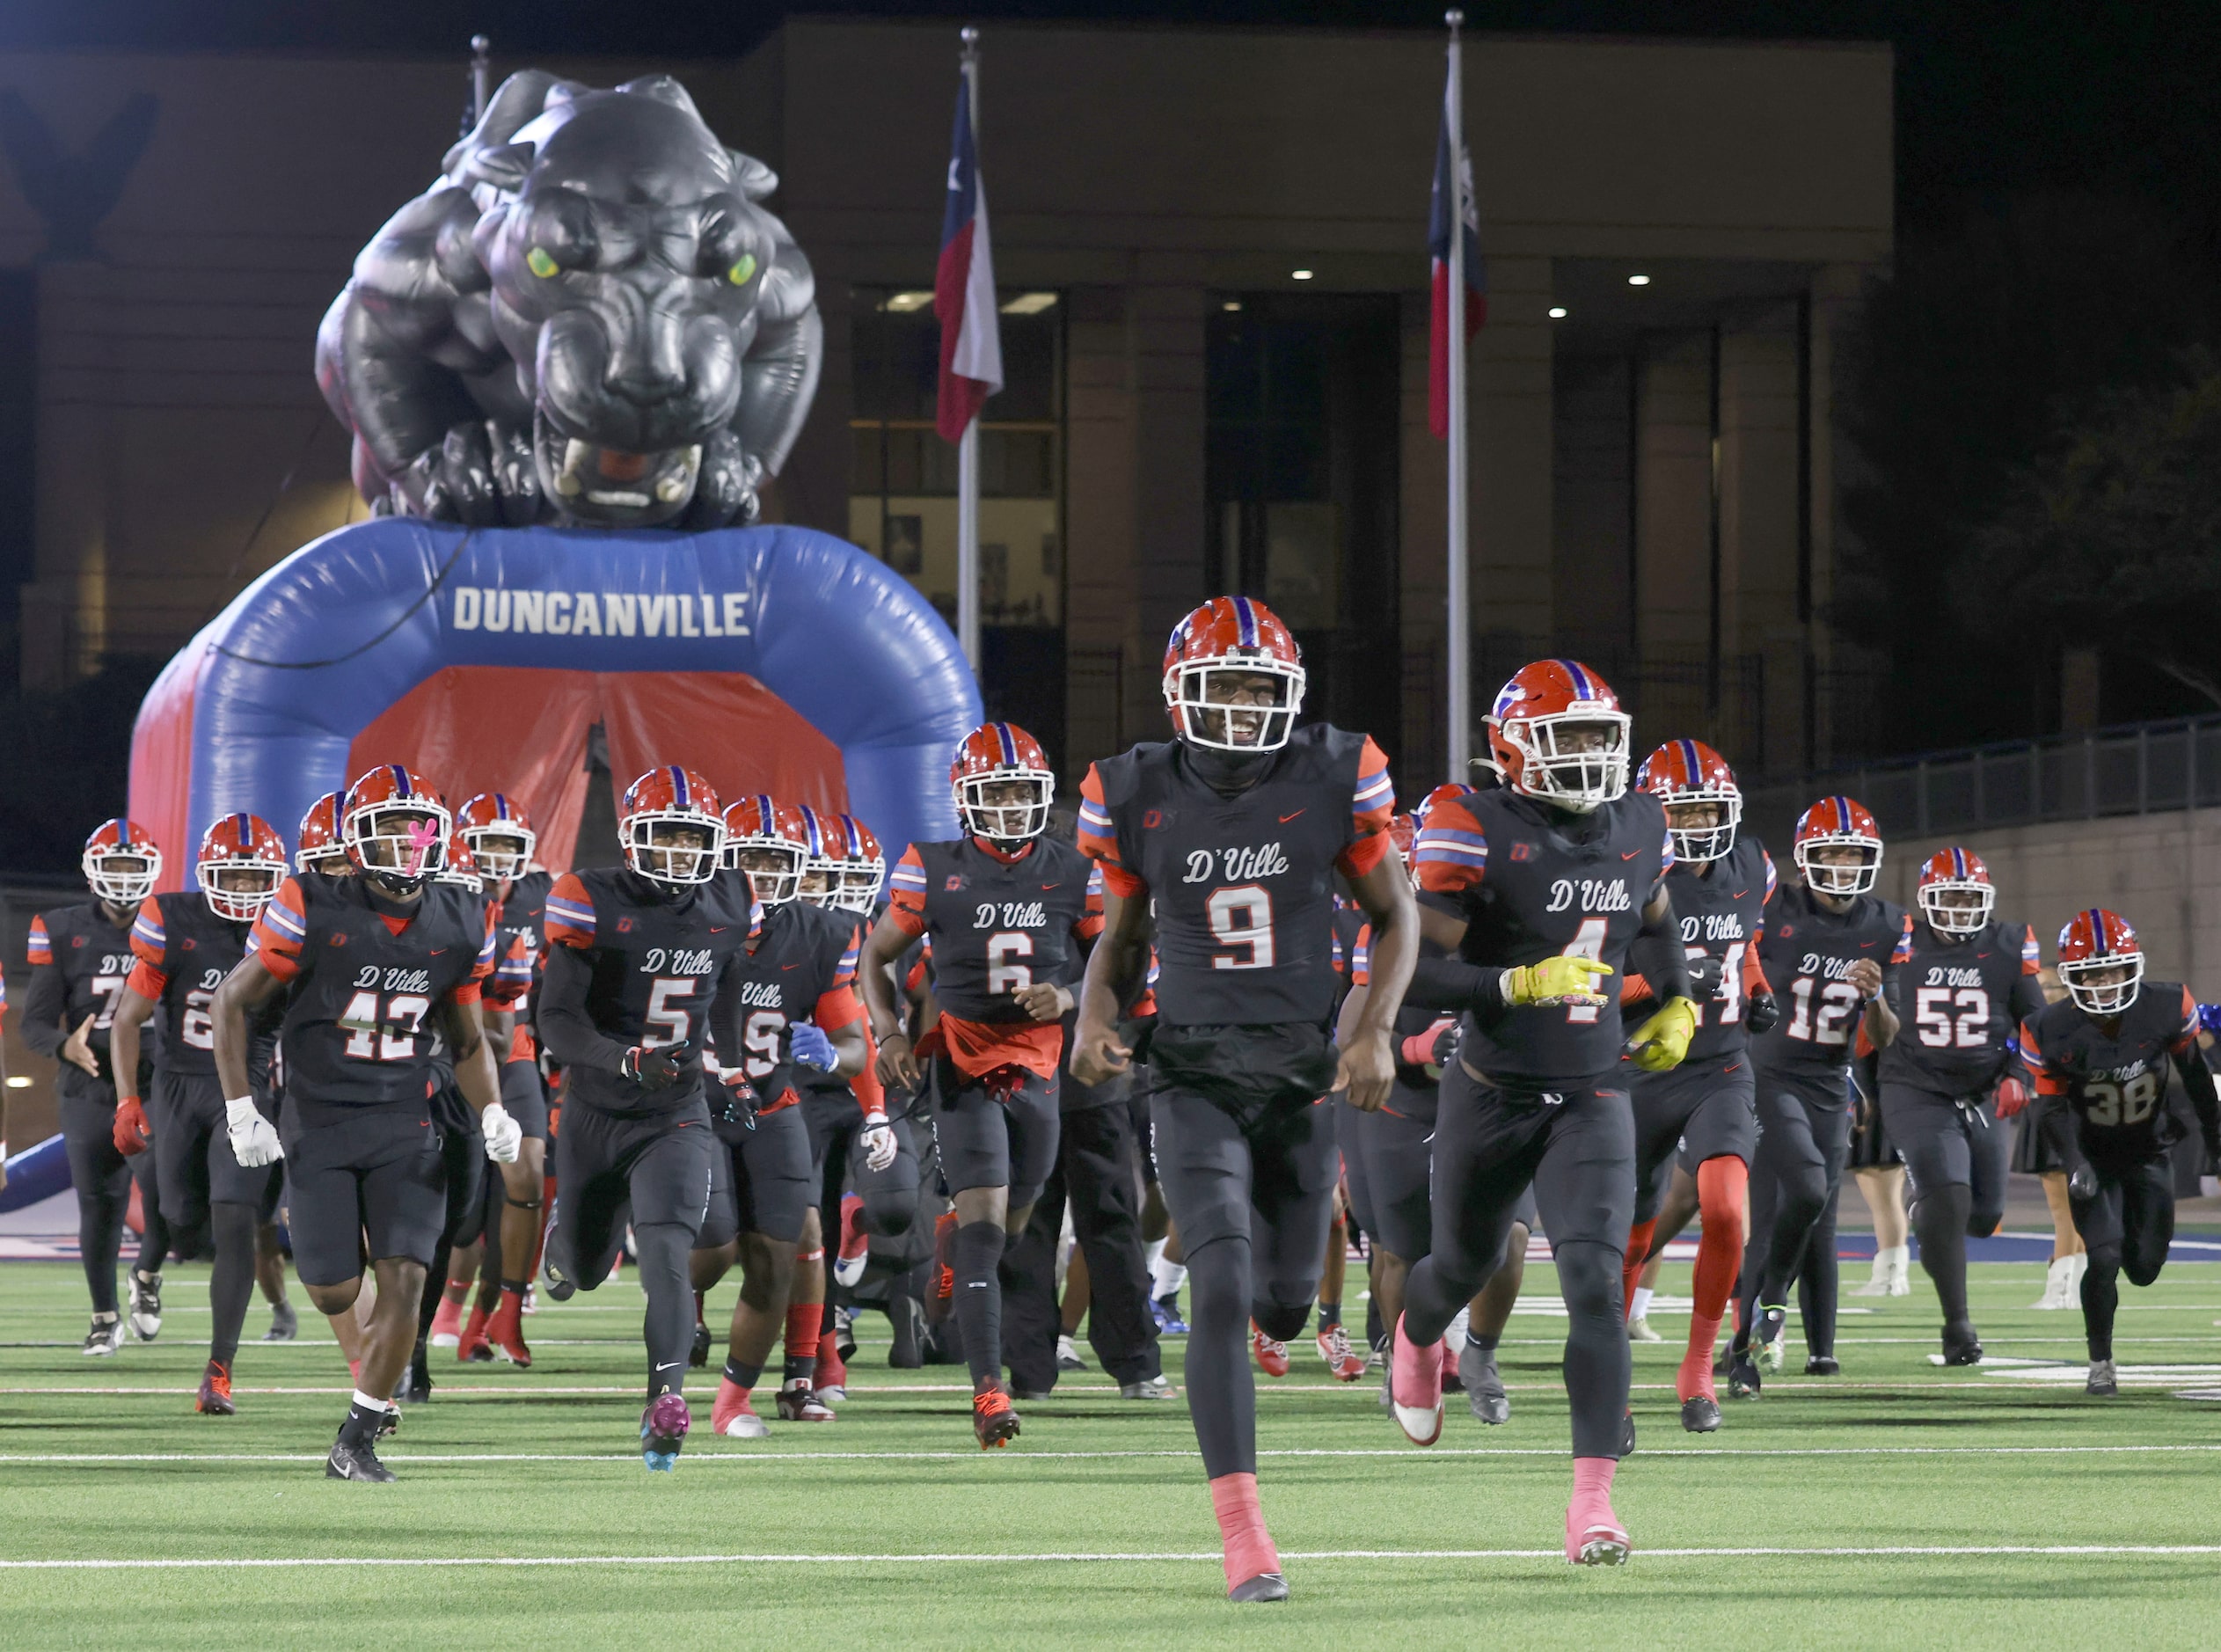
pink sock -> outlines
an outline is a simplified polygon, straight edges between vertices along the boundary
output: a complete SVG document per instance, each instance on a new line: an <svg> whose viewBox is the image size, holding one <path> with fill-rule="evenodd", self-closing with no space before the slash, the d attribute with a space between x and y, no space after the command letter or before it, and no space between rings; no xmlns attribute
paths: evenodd
<svg viewBox="0 0 2221 1652"><path fill-rule="evenodd" d="M1224 1551L1224 1568L1230 1590L1256 1576L1280 1570L1276 1551L1261 1517L1255 1474L1237 1473L1212 1478L1209 1484L1214 1508L1222 1531Z"/></svg>
<svg viewBox="0 0 2221 1652"><path fill-rule="evenodd" d="M1592 1496L1608 1500L1617 1467L1617 1460L1612 1458L1574 1458L1574 1495L1575 1502Z"/></svg>

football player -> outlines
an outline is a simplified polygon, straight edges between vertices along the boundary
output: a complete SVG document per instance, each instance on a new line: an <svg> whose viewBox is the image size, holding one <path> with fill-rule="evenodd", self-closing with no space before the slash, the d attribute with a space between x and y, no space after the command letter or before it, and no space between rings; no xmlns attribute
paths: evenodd
<svg viewBox="0 0 2221 1652"><path fill-rule="evenodd" d="M2095 907L2076 914L2058 938L2057 973L2069 996L2038 1011L2020 1027L2020 1049L2040 1094L2058 1099L2070 1112L2082 1158L2068 1181L2075 1224L2088 1250L2080 1290L2090 1364L2085 1393L2096 1398L2118 1393L2112 1341L2121 1273L2139 1288L2153 1283L2166 1259L2175 1224L2171 1149L2181 1130L2166 1104L2167 1065L2178 1073L2198 1120L2209 1172L2221 1160L2221 1105L2197 1044L2200 1020L2189 990L2177 983L2144 981L2144 956L2135 931L2114 912Z"/></svg>
<svg viewBox="0 0 2221 1652"><path fill-rule="evenodd" d="M769 1428L753 1408L752 1391L783 1330L787 1356L776 1409L785 1422L824 1422L835 1415L815 1393L815 1362L822 1315L822 1270L815 1299L797 1310L793 1297L805 1232L816 1207L809 1137L800 1103L800 1069L851 1078L864 1065L863 1012L853 990L858 925L855 917L799 900L807 852L800 811L758 794L739 800L725 812L729 888L756 891L751 923L732 964L734 990L744 1002L745 1019L716 1032L716 1056L728 1079L753 1094L753 1108L720 1116L709 1210L690 1263L696 1292L712 1287L738 1257L742 1273L712 1421L716 1433L730 1438L763 1437ZM885 1122L877 1114L863 1131L875 1146Z"/></svg>
<svg viewBox="0 0 2221 1652"><path fill-rule="evenodd" d="M1744 1250L1739 1291L1740 1321L1730 1351L1730 1396L1756 1397L1760 1391L1759 1359L1779 1371L1788 1287L1804 1272L1810 1276L1803 1307L1808 1375L1833 1375L1837 1280L1832 1213L1849 1148L1851 1121L1849 1070L1859 1034L1881 1050L1897 1036L1899 1022L1889 989L1909 954L1911 920L1903 909L1873 894L1885 847L1874 815L1855 800L1834 795L1815 801L1798 820L1792 852L1802 882L1778 888L1765 907L1759 965L1784 1012L1753 1048L1760 1136L1752 1169L1750 1236Z"/></svg>
<svg viewBox="0 0 2221 1652"><path fill-rule="evenodd" d="M1921 867L1909 956L1897 975L1896 1006L1903 1030L1879 1056L1880 1106L1886 1131L1905 1160L1913 1194L1912 1224L1919 1241L1921 1264L1936 1287L1943 1316L1942 1340L1947 1363L1964 1364L1979 1358L1980 1343L1968 1313L1966 1239L1995 1233L2003 1222L2012 1142L2004 1123L2027 1106L2027 1092L2011 1045L2017 1027L2046 1005L2039 981L2041 961L2032 927L1995 918L1996 893L1984 862L1967 849L1940 850Z"/></svg>
<svg viewBox="0 0 2221 1652"><path fill-rule="evenodd" d="M1713 1369L1714 1341L1734 1287L1742 1250L1750 1165L1757 1146L1756 1092L1749 1053L1749 1034L1770 1029L1779 1012L1758 961L1764 910L1777 885L1773 863L1757 838L1739 832L1742 799L1730 767L1712 748L1685 737L1663 745L1647 757L1636 775L1636 787L1660 799L1675 852L1666 882L1699 1005L1699 1025L1683 1063L1668 1072L1632 1071L1630 1087L1636 1131L1636 1209L1623 1272L1623 1290L1631 1300L1652 1248L1665 1168L1681 1153L1695 1162L1701 1221L1687 1349L1676 1377L1683 1427L1691 1432L1713 1433L1721 1422ZM1635 976L1626 983L1630 998L1647 996L1648 983Z"/></svg>
<svg viewBox="0 0 2221 1652"><path fill-rule="evenodd" d="M1463 1006L1456 1058L1444 1070L1434 1147L1431 1254L1412 1268L1391 1358L1394 1414L1407 1436L1423 1445L1438 1438L1443 1418L1438 1341L1459 1309L1500 1264L1518 1197L1531 1183L1570 1317L1563 1372L1572 1405L1574 1492L1565 1521L1565 1554L1574 1564L1619 1564L1631 1546L1609 1496L1618 1459L1633 1448L1622 1268L1633 1208L1634 1123L1621 1063L1621 998L1609 979L1632 964L1660 1003L1629 1040L1638 1069L1662 1072L1680 1062L1699 1020L1665 876L1675 859L1660 800L1628 788L1630 720L1606 683L1577 661L1548 659L1522 669L1500 691L1487 722L1501 787L1445 801L1430 813L1415 854L1423 888L1454 898L1464 918L1457 961L1427 964L1430 990Z"/></svg>
<svg viewBox="0 0 2221 1652"><path fill-rule="evenodd" d="M23 1003L23 1038L40 1055L58 1061L56 1096L78 1206L80 1253L91 1297L91 1324L81 1351L94 1357L112 1355L122 1346L126 1326L119 1313L115 1274L133 1181L138 1182L144 1227L130 1283L129 1329L142 1341L152 1341L161 1325L161 1271L170 1242L158 1195L157 1151L124 1153L125 1146L146 1144L146 1123L137 1100L150 1074L146 1064L118 1083L110 1055L110 1030L116 1005L135 964L129 935L139 908L151 893L162 864L161 851L143 827L121 817L103 822L87 839L80 862L93 899L37 914L28 928L27 956L33 976ZM119 1107L119 1090L134 1098L129 1108Z"/></svg>
<svg viewBox="0 0 2221 1652"><path fill-rule="evenodd" d="M683 1393L692 1327L688 1263L709 1207L717 1145L702 1056L712 1027L736 1049L746 1015L737 961L755 925L745 882L722 877L726 827L716 793L695 770L666 764L640 776L625 791L617 822L624 866L564 874L549 892L538 1022L542 1042L566 1069L566 1109L556 1150L556 1193L541 1262L549 1293L559 1302L607 1281L625 1241L628 1212L647 1307L643 1330L650 1371L639 1434L646 1467L671 1472L692 1422ZM745 1109L737 1073L713 1084L718 1115Z"/></svg>
<svg viewBox="0 0 2221 1652"><path fill-rule="evenodd" d="M351 876L354 868L340 839L340 823L343 793L333 792L321 795L304 814L299 825L294 866L297 873L318 872L332 877Z"/></svg>
<svg viewBox="0 0 2221 1652"><path fill-rule="evenodd" d="M418 1336L419 1306L448 1211L442 1163L428 1100L435 1046L443 1043L492 1159L514 1159L519 1132L502 1107L479 1010L480 985L493 968L493 935L480 900L436 881L451 826L444 802L400 764L373 768L351 786L340 810L340 838L356 875L339 879L311 872L289 878L256 919L248 956L219 985L210 1008L230 1146L243 1170L286 1160L287 1204L298 1275L318 1309L329 1316L350 1310L362 1292L366 1253L378 1286L351 1406L325 1463L328 1478L377 1482L395 1478L373 1449ZM286 1078L279 1125L274 1127L255 1105L251 1080L250 1017L284 993L280 1048Z"/></svg>
<svg viewBox="0 0 2221 1652"><path fill-rule="evenodd" d="M289 866L282 841L269 823L251 814L219 817L204 834L195 859L200 891L148 895L131 932L136 962L117 1006L110 1042L119 1071L135 1071L140 1064L141 1028L159 1007L164 1029L147 1107L157 1150L163 1206L179 1252L192 1256L212 1245L210 1349L195 1403L201 1414L232 1415L231 1370L256 1278L258 1224L274 1219L283 1188L283 1173L276 1164L245 1167L234 1153L215 1062L211 1007L217 987L245 955L252 925L287 878ZM258 1111L274 1123L278 1114L267 1084L268 1059L275 1045L274 1018L266 1014L257 1027L248 1075ZM126 1096L120 1109L139 1109L139 1097Z"/></svg>
<svg viewBox="0 0 2221 1652"><path fill-rule="evenodd" d="M953 842L912 844L892 871L890 904L864 947L861 978L879 1047L879 1076L886 1087L914 1088L930 1062L933 1128L942 1177L954 1203L955 1226L948 1245L954 1312L974 1387L974 1432L983 1450L1004 1447L1020 1429L1002 1378L1002 1302L997 1268L1008 1239L1022 1232L1058 1158L1063 1018L1074 1003L1066 965L1101 932L1103 919L1085 856L1045 834L1056 784L1043 749L1026 730L1010 722L987 722L960 742L948 773L957 814L967 835ZM921 935L932 947L939 1020L915 1046L902 1027L888 969Z"/></svg>
<svg viewBox="0 0 2221 1652"><path fill-rule="evenodd" d="M1117 1022L1146 983L1153 912L1159 969L1149 1055L1154 1157L1192 1283L1187 1369L1190 1409L1223 1539L1229 1597L1240 1602L1284 1599L1288 1589L1257 1501L1253 1379L1244 1343L1249 1323L1282 1342L1302 1333L1316 1291L1339 1164L1329 1095L1347 1093L1361 1108L1381 1106L1393 1079L1392 1027L1416 950L1416 906L1387 834L1395 800L1384 757L1367 736L1320 724L1295 727L1305 686L1300 651L1283 622L1253 598L1220 596L1193 610L1172 632L1163 662L1162 691L1177 737L1092 765L1083 782L1078 846L1103 866L1107 930L1088 962L1070 1064L1075 1078L1101 1085L1133 1064ZM1373 925L1372 992L1338 1052L1329 1034L1335 998L1331 888L1339 870Z"/></svg>

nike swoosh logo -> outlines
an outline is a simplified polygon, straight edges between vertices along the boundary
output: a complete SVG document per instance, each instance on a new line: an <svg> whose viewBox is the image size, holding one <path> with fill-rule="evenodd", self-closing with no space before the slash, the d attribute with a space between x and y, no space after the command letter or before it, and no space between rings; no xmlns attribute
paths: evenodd
<svg viewBox="0 0 2221 1652"><path fill-rule="evenodd" d="M430 954L435 956L441 955L449 949L444 947L430 949Z"/></svg>
<svg viewBox="0 0 2221 1652"><path fill-rule="evenodd" d="M789 971L800 966L797 964L789 964L781 967L783 971Z"/></svg>
<svg viewBox="0 0 2221 1652"><path fill-rule="evenodd" d="M1625 852L1622 856L1623 861L1631 860L1642 852L1637 849L1637 851Z"/></svg>
<svg viewBox="0 0 2221 1652"><path fill-rule="evenodd" d="M1738 900L1746 897L1749 890L1738 890L1734 892L1732 898Z"/></svg>
<svg viewBox="0 0 2221 1652"><path fill-rule="evenodd" d="M1293 813L1278 816L1280 823L1286 823L1294 820L1304 813L1305 809L1298 809Z"/></svg>
<svg viewBox="0 0 2221 1652"><path fill-rule="evenodd" d="M684 1362L673 1362L669 1363L661 1363L655 1365L654 1370L659 1371L668 1369L679 1369Z"/></svg>
<svg viewBox="0 0 2221 1652"><path fill-rule="evenodd" d="M731 926L723 926L711 925L709 932L712 934L726 932Z"/></svg>
<svg viewBox="0 0 2221 1652"><path fill-rule="evenodd" d="M1044 883L1040 886L1043 891L1053 891L1061 886L1055 883Z"/></svg>

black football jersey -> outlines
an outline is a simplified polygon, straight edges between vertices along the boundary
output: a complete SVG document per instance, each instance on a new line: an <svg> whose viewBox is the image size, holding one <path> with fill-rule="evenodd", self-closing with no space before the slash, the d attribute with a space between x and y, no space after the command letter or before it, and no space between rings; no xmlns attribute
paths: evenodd
<svg viewBox="0 0 2221 1652"><path fill-rule="evenodd" d="M1632 792L1585 815L1571 815L1501 787L1447 800L1431 810L1415 844L1414 859L1423 888L1451 898L1467 924L1458 953L1466 962L1509 969L1567 954L1601 959L1618 973L1604 983L1604 1005L1512 1006L1485 1023L1472 1011L1465 1015L1459 1053L1476 1070L1492 1078L1523 1080L1572 1080L1611 1071L1618 1064L1624 1036L1618 991L1629 947L1673 858L1662 804L1647 793Z"/></svg>
<svg viewBox="0 0 2221 1652"><path fill-rule="evenodd" d="M423 1106L432 1084L438 1034L432 1021L436 1006L454 996L471 1002L493 965L493 939L484 898L455 886L434 883L412 907L391 911L407 920L397 933L362 879L304 873L287 881L254 925L249 945L266 968L290 986L280 1038L289 1100L324 1107Z"/></svg>
<svg viewBox="0 0 2221 1652"><path fill-rule="evenodd" d="M135 964L129 926L113 924L99 902L88 901L40 913L32 920L26 948L33 977L23 1001L25 1039L43 1056L56 1057L62 1044L88 1014L93 1017L86 1042L99 1061L101 1080L114 1082L109 1062L109 1036L114 1009Z"/></svg>
<svg viewBox="0 0 2221 1652"><path fill-rule="evenodd" d="M737 1012L738 961L752 931L752 910L745 877L721 874L704 885L672 891L627 869L603 868L563 874L546 896L544 926L548 948L568 948L588 971L581 1005L559 1005L556 987L544 984L537 1015L540 1036L566 1068L566 1096L603 1108L630 1113L675 1111L690 1105L702 1093L699 1063L690 1061L688 1074L663 1090L648 1092L614 1071L625 1049L689 1042L698 1052L710 1047L712 1021ZM582 1027L558 1015L573 1008L585 1018Z"/></svg>
<svg viewBox="0 0 2221 1652"><path fill-rule="evenodd" d="M1910 919L1903 907L1869 894L1856 896L1845 913L1828 912L1802 885L1779 887L1766 907L1760 953L1767 980L1780 1005L1780 1018L1774 1028L1754 1042L1754 1059L1770 1070L1822 1073L1848 1070L1863 1012L1863 999L1845 976L1852 962L1869 958L1882 966L1883 990L1895 999L1894 983L1910 952Z"/></svg>
<svg viewBox="0 0 2221 1652"><path fill-rule="evenodd" d="M1909 958L1897 974L1892 1002L1902 1024L1898 1037L1880 1053L1880 1082L1954 1097L1987 1093L2005 1073L2012 1058L2008 1046L2021 1021L2046 1007L2038 980L2040 956L2032 928L1995 921L1972 937L1944 938L1918 917L1913 920Z"/></svg>
<svg viewBox="0 0 2221 1652"><path fill-rule="evenodd" d="M1155 987L1160 1019L1169 1026L1329 1024L1342 987L1334 963L1333 874L1360 875L1378 860L1394 800L1384 758L1368 737L1317 723L1296 729L1286 746L1261 762L1260 777L1246 790L1226 798L1198 774L1182 742L1146 743L1093 766L1083 784L1078 847L1102 863L1108 888L1132 898L1145 892L1153 903L1160 975Z"/></svg>
<svg viewBox="0 0 2221 1652"><path fill-rule="evenodd" d="M215 1077L213 1024L208 1008L217 987L245 954L252 925L216 917L201 893L180 891L150 895L142 904L132 929L132 945L137 961L129 982L135 991L155 1003L164 1035L160 1067L169 1073L198 1077ZM268 1056L266 1049L250 1065L258 1070Z"/></svg>
<svg viewBox="0 0 2221 1652"><path fill-rule="evenodd" d="M1094 866L1077 850L1052 838L1037 838L1014 860L968 837L954 841L912 844L889 875L893 904L909 916L902 927L921 923L932 943L935 990L943 1012L973 1022L1031 1021L1011 995L1040 982L1056 983L1069 979L1080 940L1092 939L1101 929L1100 897L1090 895Z"/></svg>
<svg viewBox="0 0 2221 1652"><path fill-rule="evenodd" d="M1764 907L1776 888L1775 867L1762 844L1754 837L1739 834L1728 854L1706 864L1677 864L1667 874L1666 884L1686 954L1692 959L1706 956L1720 960L1723 996L1699 1003L1699 1022L1685 1059L1699 1060L1735 1053L1746 1048L1750 1037L1743 1020L1748 999L1744 973L1762 935Z"/></svg>
<svg viewBox="0 0 2221 1652"><path fill-rule="evenodd" d="M822 1000L852 986L860 940L857 914L822 908L797 900L766 909L756 940L736 954L725 990L737 994L745 1015L736 1023L720 1012L715 1056L721 1068L739 1068L757 1093L759 1111L769 1111L794 1100L798 1069L792 1064L792 1028L795 1023L820 1019ZM857 1011L844 999L838 1004L841 1018L832 1018L833 1005L823 1012L837 1026L855 1018ZM845 1088L849 1079L832 1080Z"/></svg>
<svg viewBox="0 0 2221 1652"><path fill-rule="evenodd" d="M524 961L530 976L530 985L514 1006L521 1023L530 1024L532 992L539 984L545 946L545 906L554 881L552 874L537 869L513 881L508 898L500 902L496 930L497 971L506 965L519 941L522 945Z"/></svg>
<svg viewBox="0 0 2221 1652"><path fill-rule="evenodd" d="M2112 1034L2067 998L2048 1005L2022 1023L2020 1038L2022 1057L2035 1074L2038 1093L2061 1098L2075 1119L2085 1155L2105 1165L2130 1164L2159 1157L2180 1137L2182 1129L2166 1103L2170 1064L2175 1056L2195 1049L2199 1029L2195 1005L2188 989L2174 983L2145 981Z"/></svg>

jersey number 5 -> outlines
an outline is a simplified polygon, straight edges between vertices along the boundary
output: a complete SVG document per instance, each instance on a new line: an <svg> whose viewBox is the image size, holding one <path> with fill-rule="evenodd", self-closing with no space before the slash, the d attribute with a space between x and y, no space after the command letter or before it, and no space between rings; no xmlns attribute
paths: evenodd
<svg viewBox="0 0 2221 1652"><path fill-rule="evenodd" d="M1216 888L1207 901L1207 910L1212 936L1224 950L1214 954L1211 967L1219 969L1272 969L1276 960L1270 893L1257 884Z"/></svg>

